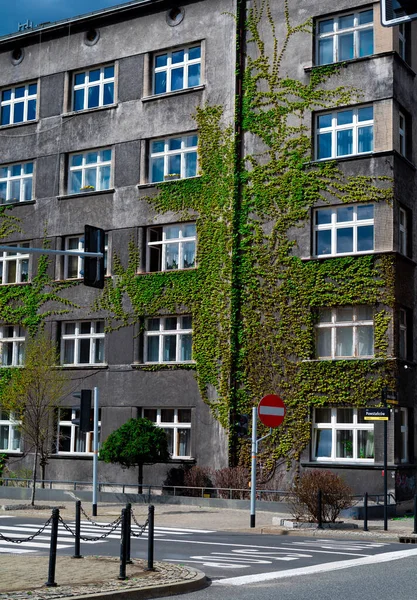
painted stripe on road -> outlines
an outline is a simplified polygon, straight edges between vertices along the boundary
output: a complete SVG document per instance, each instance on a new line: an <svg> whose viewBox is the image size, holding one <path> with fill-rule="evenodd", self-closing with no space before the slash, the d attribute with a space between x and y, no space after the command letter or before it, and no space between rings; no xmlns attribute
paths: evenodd
<svg viewBox="0 0 417 600"><path fill-rule="evenodd" d="M14 548L16 547L4 548L0 547L0 553L15 554L33 553L37 551L35 550L26 549Z"/></svg>
<svg viewBox="0 0 417 600"><path fill-rule="evenodd" d="M274 572L257 574L224 579L217 581L213 581L212 586L218 586L228 585L231 586L239 586L298 576L315 574L320 573L373 564L378 564L382 562L387 562L417 556L417 549L411 549L402 551L377 554L373 556L368 556L364 558L340 561L289 570Z"/></svg>

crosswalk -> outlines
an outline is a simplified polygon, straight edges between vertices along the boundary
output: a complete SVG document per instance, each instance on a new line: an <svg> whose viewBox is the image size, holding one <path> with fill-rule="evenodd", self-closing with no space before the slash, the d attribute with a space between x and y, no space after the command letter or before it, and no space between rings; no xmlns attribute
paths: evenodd
<svg viewBox="0 0 417 600"><path fill-rule="evenodd" d="M8 517L2 517L0 521L0 553L17 554L43 552L48 552L50 544L51 525L47 526L41 533L31 540L19 542L16 541L26 539L37 533L42 525L30 523L9 524L2 520ZM105 535L102 540L90 539L81 541L82 545L97 544L102 544L115 539L120 539L120 526L112 532L108 523L97 521L98 526L88 521L81 521L81 538L97 538ZM166 536L188 536L193 534L214 533L214 531L210 530L164 527L154 527L154 538L162 538ZM75 539L72 533L63 527L61 522L58 529L58 537L57 550L61 550L73 548ZM137 539L147 539L148 535L147 528L142 534L140 538L135 537L141 532L141 528L132 523L132 544ZM65 523L71 530L75 532L75 521ZM2 536L10 539L5 541Z"/></svg>

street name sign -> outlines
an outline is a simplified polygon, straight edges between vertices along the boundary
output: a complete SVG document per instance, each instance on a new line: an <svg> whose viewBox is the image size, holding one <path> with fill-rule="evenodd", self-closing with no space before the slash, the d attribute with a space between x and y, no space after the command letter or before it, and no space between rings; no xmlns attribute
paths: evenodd
<svg viewBox="0 0 417 600"><path fill-rule="evenodd" d="M279 396L272 394L270 394L263 397L259 403L258 408L258 416L262 423L268 427L272 428L280 426L284 420L286 412L285 404Z"/></svg>
<svg viewBox="0 0 417 600"><path fill-rule="evenodd" d="M364 420L377 420L388 421L390 418L390 409L388 408L365 408L365 413Z"/></svg>

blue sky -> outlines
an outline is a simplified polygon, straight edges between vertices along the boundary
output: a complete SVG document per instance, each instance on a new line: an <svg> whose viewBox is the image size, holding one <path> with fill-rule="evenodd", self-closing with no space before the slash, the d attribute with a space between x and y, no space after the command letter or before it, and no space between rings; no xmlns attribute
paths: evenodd
<svg viewBox="0 0 417 600"><path fill-rule="evenodd" d="M11 0L0 0L1 13L0 26L0 36L16 32L18 29L18 23L24 23L29 19L35 25L48 21L52 22L68 18L124 3L127 0L19 0L15 1Z"/></svg>

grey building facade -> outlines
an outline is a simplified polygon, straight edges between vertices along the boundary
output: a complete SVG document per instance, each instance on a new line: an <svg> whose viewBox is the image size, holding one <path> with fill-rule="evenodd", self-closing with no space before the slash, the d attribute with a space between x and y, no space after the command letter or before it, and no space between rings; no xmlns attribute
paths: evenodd
<svg viewBox="0 0 417 600"><path fill-rule="evenodd" d="M386 362L389 392L395 395L389 429L389 487L399 500L414 493L415 326L414 321L416 240L413 215L416 186L415 170L417 29L414 24L385 29L380 23L380 4L358 0L314 3L309 1L270 2L269 13L257 3L228 0L189 1L175 7L169 2L151 0L133 3L0 38L1 141L0 160L0 196L20 221L21 229L2 242L40 247L45 237L55 249L82 249L84 224L90 223L106 230L107 278L118 279L117 262L127 267L131 245L140 250L136 275L199 269L199 230L192 218L185 219L180 209L159 212L149 200L171 181L199 178L200 133L194 116L198 108L222 106L222 127L229 127L240 140L240 156L260 155L266 150L260 137L244 126L241 103L245 82L241 71L260 54L242 20L256 7L266 56L274 57L273 22L278 41L286 38L285 5L294 28L312 18L312 25L295 38L290 37L280 64L280 71L308 85L317 66L342 65L322 87L346 86L353 90L351 99L307 109L302 117L311 140L312 163L335 161L345 178L361 175L392 183L392 197L357 198L349 202L330 192L308 209L309 218L290 229L295 244L291 252L303 265L350 257L388 257L392 268L392 301L361 301L359 295L350 304L312 305L314 346L307 359L302 353L296 358L299 364L346 361ZM56 449L47 467L47 479L88 480L91 476L91 433L81 437L71 421L76 415L71 391L97 386L100 391L101 440L131 417L147 416L167 430L173 463L145 468L146 483L161 484L169 467L187 463L220 468L239 462L231 446L243 447L233 434L233 422L244 409L241 401L230 402L230 436L225 419L216 419L199 391L192 351L194 324L186 306L176 315L169 307L138 322L107 333L104 322L108 315L94 304L100 292L76 284L60 293L75 305L69 313L48 315L45 327L60 348L62 365L71 373L72 385L58 416ZM297 460L302 469L329 468L343 474L356 491L382 492L382 423L363 420L363 407L380 401L380 394L363 398L362 404L334 403L331 394L323 404L315 397L303 414L312 435ZM2 287L29 285L38 270L37 255L2 253ZM26 335L19 324L6 322L2 328L3 366L19 366L23 361L19 349ZM3 413L2 450L10 455L10 465L23 465L27 459L10 415ZM49 264L49 275L55 281L78 281L82 267L80 259L60 257ZM134 482L137 475L111 465L100 464L99 480ZM382 354L378 353L375 314L387 317ZM285 400L286 387L279 383L272 389L273 374L266 378L265 393L279 392ZM52 303L41 310L60 310L60 303ZM274 482L284 486L285 474ZM272 371L273 360L264 367Z"/></svg>

